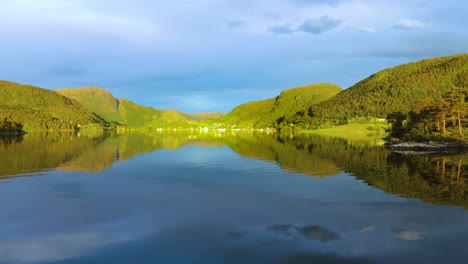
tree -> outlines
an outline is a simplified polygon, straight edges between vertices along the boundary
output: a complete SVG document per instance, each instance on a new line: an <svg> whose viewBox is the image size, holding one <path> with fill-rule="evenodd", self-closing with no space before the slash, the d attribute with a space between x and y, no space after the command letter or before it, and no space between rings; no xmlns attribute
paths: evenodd
<svg viewBox="0 0 468 264"><path fill-rule="evenodd" d="M401 112L395 112L390 114L387 117L387 122L392 125L391 129L390 134L393 137L402 139L406 131L404 124L407 120L408 115Z"/></svg>
<svg viewBox="0 0 468 264"><path fill-rule="evenodd" d="M8 132L17 131L21 131L23 127L22 124L12 121L10 121L6 118L5 117L3 121L0 121L0 132Z"/></svg>
<svg viewBox="0 0 468 264"><path fill-rule="evenodd" d="M436 123L436 128L439 133L442 128L442 135L445 136L446 134L446 121L449 110L449 106L447 101L442 98L436 100L433 104L428 110L428 114L432 116Z"/></svg>
<svg viewBox="0 0 468 264"><path fill-rule="evenodd" d="M458 88L448 93L444 96L444 100L447 101L449 109L449 113L453 116L456 121L456 124L458 129L458 133L459 137L463 137L463 131L462 126L463 128L462 122L465 122L466 117L468 109L468 89L464 89Z"/></svg>

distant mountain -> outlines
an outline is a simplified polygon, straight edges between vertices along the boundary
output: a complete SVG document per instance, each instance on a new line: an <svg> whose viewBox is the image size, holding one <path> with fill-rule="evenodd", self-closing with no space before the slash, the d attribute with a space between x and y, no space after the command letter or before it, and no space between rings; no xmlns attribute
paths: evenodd
<svg viewBox="0 0 468 264"><path fill-rule="evenodd" d="M290 115L284 120L283 124L297 124L305 126L327 122L335 124L351 120L356 117L377 117L384 118L390 113L399 111L405 113L413 109L420 100L434 100L455 89L459 88L468 89L468 54L461 54L452 56L427 59L418 62L410 63L383 70L359 82L330 99L314 105Z"/></svg>
<svg viewBox="0 0 468 264"><path fill-rule="evenodd" d="M192 120L202 120L214 118L218 118L224 115L225 115L225 113L219 112L199 112L197 113L184 113L185 116Z"/></svg>
<svg viewBox="0 0 468 264"><path fill-rule="evenodd" d="M78 127L102 127L104 124L104 120L87 109L77 101L66 97L54 91L48 90L33 86L20 84L6 81L0 81L0 120L7 120L23 124L23 130L46 129L74 129Z"/></svg>
<svg viewBox="0 0 468 264"><path fill-rule="evenodd" d="M160 110L150 107L142 106L134 103L126 99L117 99L110 93L102 88L94 87L85 87L83 88L72 88L57 90L57 91L65 96L76 100L83 104L88 109L102 117L109 122L113 122L135 128L148 127L152 127L154 128L185 123L189 122L189 118L179 111L175 110Z"/></svg>
<svg viewBox="0 0 468 264"><path fill-rule="evenodd" d="M286 116L311 105L316 104L332 97L342 91L342 88L336 85L332 84L321 83L287 89L281 92L279 96L265 100L249 102L238 106L229 113L216 120L227 125L238 127L253 127L258 128L273 127Z"/></svg>

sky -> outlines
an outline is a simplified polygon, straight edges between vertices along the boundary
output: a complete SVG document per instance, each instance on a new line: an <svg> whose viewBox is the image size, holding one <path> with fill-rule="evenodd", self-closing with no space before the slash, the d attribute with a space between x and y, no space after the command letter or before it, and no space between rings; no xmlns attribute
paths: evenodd
<svg viewBox="0 0 468 264"><path fill-rule="evenodd" d="M174 0L2 0L0 10L0 79L52 89L89 86L96 86L109 90L116 98L126 98L136 103L161 109L178 109L185 112L215 111L228 112L234 107L245 102L274 97L286 88L322 82L334 83L346 88L382 69L427 58L468 52L468 5L460 0Z"/></svg>

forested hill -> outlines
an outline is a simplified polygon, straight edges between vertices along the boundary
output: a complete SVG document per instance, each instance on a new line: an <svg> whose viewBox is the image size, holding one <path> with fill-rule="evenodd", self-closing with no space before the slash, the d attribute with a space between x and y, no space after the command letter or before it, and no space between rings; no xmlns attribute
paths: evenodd
<svg viewBox="0 0 468 264"><path fill-rule="evenodd" d="M252 127L259 128L272 127L276 126L279 121L287 115L293 113L311 105L321 102L334 96L340 92L343 89L337 85L321 83L287 89L281 92L279 96L265 100L249 102L238 106L229 113L216 120L227 125L241 128L246 127Z"/></svg>
<svg viewBox="0 0 468 264"><path fill-rule="evenodd" d="M445 94L458 88L468 89L468 54L462 54L451 56L427 59L418 62L406 64L383 70L359 82L330 99L315 105L310 105L307 109L291 115L284 120L283 125L290 124L296 124L303 127L316 127L326 123L331 124L345 123L356 117L377 117L384 118L392 112L401 112L406 113L413 109L421 100L434 100L440 98Z"/></svg>
<svg viewBox="0 0 468 264"><path fill-rule="evenodd" d="M16 83L5 81L0 81L0 121L5 121L19 123L22 125L24 130L45 129L75 129L78 127L102 127L104 122L101 118L85 108L78 102L72 99L66 97L54 91L44 89L28 85L23 85Z"/></svg>
<svg viewBox="0 0 468 264"><path fill-rule="evenodd" d="M126 99L117 99L110 93L102 88L92 87L85 87L83 88L71 88L58 90L56 91L66 96L76 100L83 104L83 105L109 122L113 122L135 128L148 127L152 127L154 128L177 124L183 124L188 122L189 118L182 113L176 110L160 110L150 107L142 106L134 103Z"/></svg>

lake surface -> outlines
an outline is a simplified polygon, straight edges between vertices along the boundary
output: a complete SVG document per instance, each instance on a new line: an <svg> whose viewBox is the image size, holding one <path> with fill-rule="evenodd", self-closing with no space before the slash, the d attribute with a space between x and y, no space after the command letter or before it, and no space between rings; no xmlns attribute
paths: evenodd
<svg viewBox="0 0 468 264"><path fill-rule="evenodd" d="M468 156L440 154L413 155L393 153L376 144L312 136L292 138L275 135L247 133L173 133L111 135L62 133L28 134L21 138L0 138L0 263L322 263L468 263Z"/></svg>

